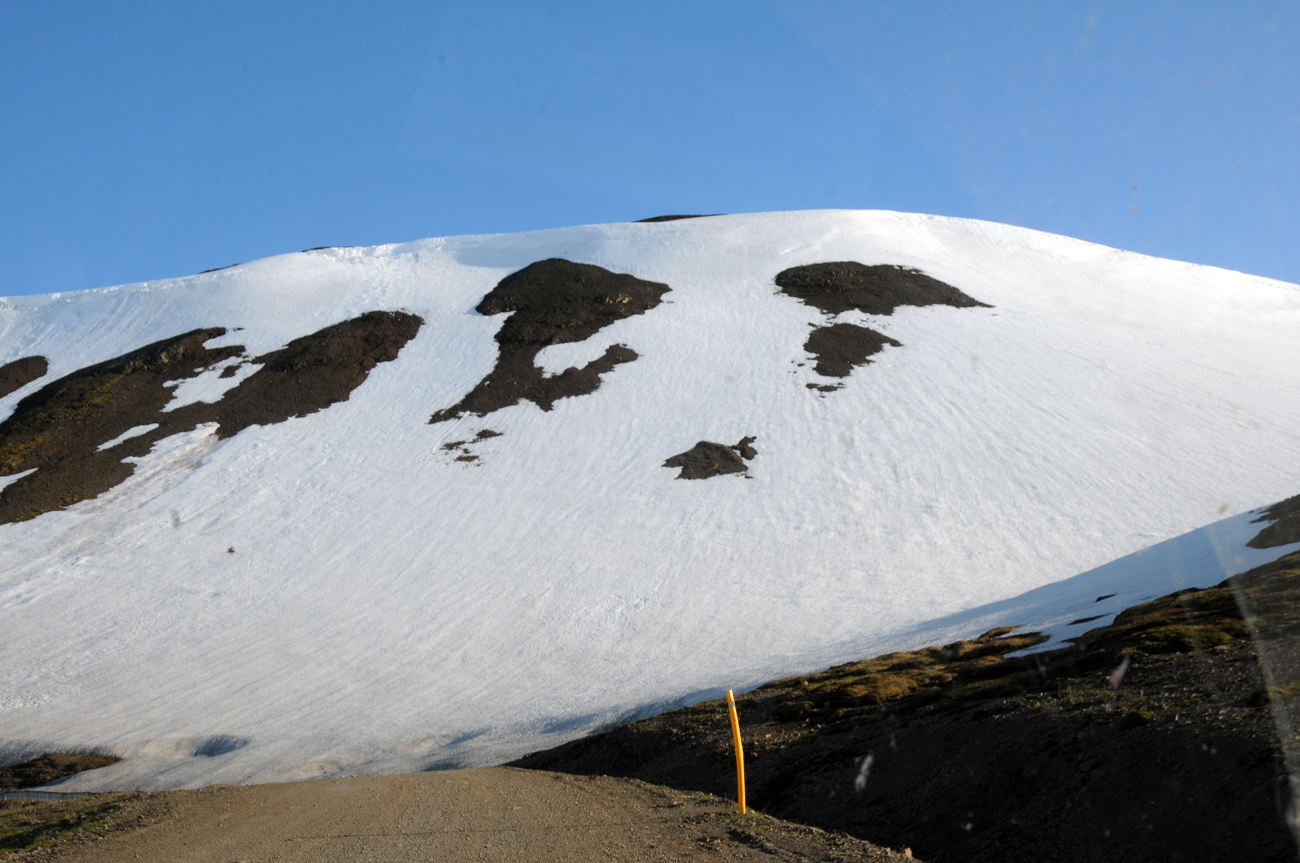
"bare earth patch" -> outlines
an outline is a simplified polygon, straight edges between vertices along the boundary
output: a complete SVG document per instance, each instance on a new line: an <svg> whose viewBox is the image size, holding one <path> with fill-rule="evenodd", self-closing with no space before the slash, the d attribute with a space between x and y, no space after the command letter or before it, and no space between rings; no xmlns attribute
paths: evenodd
<svg viewBox="0 0 1300 863"><path fill-rule="evenodd" d="M224 361L244 355L242 345L208 349L204 343L226 333L224 328L199 329L160 341L53 381L19 402L13 414L0 425L0 477L34 470L0 492L0 524L21 521L98 496L133 475L134 465L123 458L144 456L160 439L211 422L218 423L217 436L227 438L252 425L268 425L317 412L346 399L378 363L391 361L423 325L420 317L400 312L370 312L289 342L285 347L245 361L263 366L213 403L198 402L163 413L174 393L166 384L191 378Z"/></svg>
<svg viewBox="0 0 1300 863"><path fill-rule="evenodd" d="M887 655L765 685L739 699L750 803L766 813L893 847L911 846L919 857L938 861L1297 860L1296 844L1283 815L1288 798L1284 752L1300 752L1300 739L1280 740L1274 715L1296 713L1300 684L1274 670L1275 685L1266 685L1259 656L1291 650L1300 631L1300 552L1208 589L1183 591L1126 610L1111 625L1083 633L1072 647L1018 657L1008 655L1042 640L1038 634L994 630L974 640ZM734 794L729 727L723 702L707 702L524 757L516 765L581 774L619 775L722 795ZM1236 597L1256 612L1243 620Z"/></svg>
<svg viewBox="0 0 1300 863"><path fill-rule="evenodd" d="M30 356L15 360L4 365L0 366L0 398L4 397L46 374L48 370L48 364L44 356Z"/></svg>
<svg viewBox="0 0 1300 863"><path fill-rule="evenodd" d="M364 860L385 863L443 860L524 861L640 861L746 859L781 861L899 861L907 856L844 835L788 823L758 813L740 816L731 802L707 794L679 792L628 779L579 777L503 768L209 789L141 795L111 795L59 804L31 804L0 811L0 828L21 818L20 834L35 838L9 859L119 863L170 863L174 861L281 861L285 863Z"/></svg>
<svg viewBox="0 0 1300 863"><path fill-rule="evenodd" d="M637 223L654 223L672 221L684 219L703 218L721 214L683 214L681 215L664 215L637 220Z"/></svg>
<svg viewBox="0 0 1300 863"><path fill-rule="evenodd" d="M811 264L787 269L777 275L775 281L781 292L832 316L854 309L870 315L890 315L900 305L925 306L940 304L958 307L989 307L957 289L918 270L892 265L867 266L856 261Z"/></svg>
<svg viewBox="0 0 1300 863"><path fill-rule="evenodd" d="M670 457L663 463L663 467L681 469L676 479L705 479L715 476L737 473L745 473L747 469L745 462L756 457L757 452L752 445L756 438L752 437L743 437L736 445L730 446L708 441L700 441L690 450Z"/></svg>
<svg viewBox="0 0 1300 863"><path fill-rule="evenodd" d="M959 290L920 271L893 265L866 266L856 261L813 264L790 268L779 273L775 280L780 292L815 308L832 318L844 312L855 310L872 315L890 315L900 305L925 306L941 304L957 307L989 307ZM849 323L829 323L814 328L803 348L816 358L815 372L826 377L848 377L854 367L865 364L886 345L901 347L901 343L869 328ZM807 388L826 393L839 387L808 383Z"/></svg>
<svg viewBox="0 0 1300 863"><path fill-rule="evenodd" d="M1286 545L1300 541L1300 494L1270 506L1257 518L1251 523L1271 522L1246 544L1251 547L1262 549Z"/></svg>
<svg viewBox="0 0 1300 863"><path fill-rule="evenodd" d="M887 345L902 347L900 342L868 328L848 323L838 323L814 328L803 348L816 358L815 372L826 377L848 377L853 368L870 362L869 358Z"/></svg>
<svg viewBox="0 0 1300 863"><path fill-rule="evenodd" d="M481 417L526 400L548 412L556 400L593 393L601 384L601 376L618 365L636 360L638 354L624 345L611 345L602 356L580 368L571 367L557 375L549 376L534 362L539 351L550 345L584 341L618 320L644 313L657 306L670 287L594 266L560 259L548 259L530 265L504 278L475 308L483 316L510 313L495 337L500 349L495 368L456 405L434 413L429 423L438 423L471 413Z"/></svg>

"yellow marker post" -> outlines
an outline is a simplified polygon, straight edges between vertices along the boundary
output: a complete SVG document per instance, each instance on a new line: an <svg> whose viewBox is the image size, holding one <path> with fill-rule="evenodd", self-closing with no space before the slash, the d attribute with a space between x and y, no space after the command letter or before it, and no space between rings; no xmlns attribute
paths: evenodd
<svg viewBox="0 0 1300 863"><path fill-rule="evenodd" d="M738 806L740 814L745 814L747 810L746 799L743 750L737 711L732 691L728 690L727 699L735 751L738 793Z"/></svg>

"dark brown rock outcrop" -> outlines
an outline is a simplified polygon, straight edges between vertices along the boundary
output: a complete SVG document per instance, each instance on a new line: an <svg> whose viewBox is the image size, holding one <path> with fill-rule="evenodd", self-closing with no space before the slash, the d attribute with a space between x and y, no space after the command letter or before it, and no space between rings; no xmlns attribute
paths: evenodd
<svg viewBox="0 0 1300 863"><path fill-rule="evenodd" d="M830 317L852 310L874 315L890 315L900 305L924 306L940 304L958 307L988 307L957 289L918 270L892 265L869 266L853 261L811 264L787 269L776 275L775 281L781 292L819 310ZM829 323L813 329L804 347L816 359L815 372L826 377L848 377L853 368L864 364L887 344L901 348L901 343L869 328L850 323ZM807 388L826 393L838 388L806 383Z"/></svg>
<svg viewBox="0 0 1300 863"><path fill-rule="evenodd" d="M534 362L539 351L550 345L583 341L616 321L643 313L657 306L670 287L595 266L551 258L530 265L504 278L475 308L482 315L510 314L495 337L499 347L497 366L456 405L436 412L429 421L434 424L471 413L480 417L526 400L549 412L555 400L589 394L600 386L601 376L618 365L636 360L637 354L625 345L611 345L602 356L580 368L571 367L549 378Z"/></svg>
<svg viewBox="0 0 1300 863"><path fill-rule="evenodd" d="M44 356L28 356L0 366L0 398L6 396L31 382L44 376L48 371L48 364Z"/></svg>
<svg viewBox="0 0 1300 863"><path fill-rule="evenodd" d="M756 438L752 437L743 437L736 445L730 446L708 441L699 441L691 450L672 456L663 463L663 467L681 469L676 479L705 479L715 476L736 473L744 473L747 469L745 462L756 457L757 452L752 445Z"/></svg>
<svg viewBox="0 0 1300 863"><path fill-rule="evenodd" d="M263 366L214 403L198 402L164 413L174 391L165 384L193 377L219 363L243 355L242 345L208 349L205 343L227 332L222 328L199 329L166 339L60 378L20 401L13 414L0 425L0 477L33 471L0 492L0 523L20 521L100 495L133 475L134 465L123 458L145 456L159 439L211 422L218 423L217 435L225 439L254 424L268 425L312 413L347 399L377 363L390 361L420 328L423 319L403 312L370 312L290 342L283 348L246 361ZM99 448L134 429L142 431L106 449Z"/></svg>
<svg viewBox="0 0 1300 863"><path fill-rule="evenodd" d="M989 307L957 289L918 270L892 265L869 266L853 261L812 264L787 269L778 274L775 281L782 292L833 316L854 309L867 314L890 315L900 305L925 306L940 304L958 307Z"/></svg>
<svg viewBox="0 0 1300 863"><path fill-rule="evenodd" d="M893 847L910 846L921 860L1007 863L1108 859L1296 861L1296 843L1287 826L1287 770L1274 716L1300 701L1300 682L1268 688L1260 664L1263 654L1291 650L1300 627L1300 552L1206 589L1182 591L1126 610L1110 625L1089 631L1072 647L1018 657L1014 653L1043 641L1040 635L995 629L973 640L890 654L772 683L737 698L744 744L749 804L760 811ZM726 703L711 700L521 758L514 766L584 774L634 777L657 784L732 796L736 787ZM1238 599L1261 611L1243 617Z"/></svg>
<svg viewBox="0 0 1300 863"><path fill-rule="evenodd" d="M814 328L803 348L816 358L815 372L826 377L847 377L854 367L870 363L870 356L882 350L885 345L901 347L901 342L868 328L848 323L839 323Z"/></svg>
<svg viewBox="0 0 1300 863"><path fill-rule="evenodd" d="M1300 541L1300 494L1272 505L1251 523L1271 522L1246 544L1251 547L1261 549L1286 545Z"/></svg>

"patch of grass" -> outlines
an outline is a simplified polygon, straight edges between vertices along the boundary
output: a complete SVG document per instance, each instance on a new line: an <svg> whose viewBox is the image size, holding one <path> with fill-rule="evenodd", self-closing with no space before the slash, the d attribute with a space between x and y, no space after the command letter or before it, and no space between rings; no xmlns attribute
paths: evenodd
<svg viewBox="0 0 1300 863"><path fill-rule="evenodd" d="M1022 689L1020 684L980 682L997 671L1005 655L1041 643L1044 637L1037 633L1012 635L1013 627L1002 627L987 632L975 639L914 651L892 653L871 659L847 664L799 679L799 684L777 705L776 713L785 722L806 717L821 709L832 710L868 707L908 698L913 705L932 702L946 686L972 681L966 688L966 697L981 697L995 689ZM791 680L776 682L788 686Z"/></svg>
<svg viewBox="0 0 1300 863"><path fill-rule="evenodd" d="M789 691L776 705L777 718L785 722L836 715L890 703L907 712L933 703L959 709L973 702L990 702L1044 689L1045 682L1059 676L1112 670L1124 655L1191 653L1209 650L1251 635L1251 627L1238 607L1238 593L1270 613L1266 623L1272 632L1300 631L1300 552L1271 564L1213 588L1184 590L1126 609L1108 626L1096 628L1070 640L1075 645L1026 657L1006 658L1010 654L1040 644L1045 637L1037 633L1014 633L1013 626L994 629L975 639L844 664L806 677L773 682L764 688L786 687Z"/></svg>
<svg viewBox="0 0 1300 863"><path fill-rule="evenodd" d="M68 801L0 801L0 859L18 850L47 846L58 840L85 831L93 831L110 826L123 809L125 801L138 795L117 794L81 798Z"/></svg>
<svg viewBox="0 0 1300 863"><path fill-rule="evenodd" d="M1252 694L1248 702L1251 707L1264 707L1270 703L1287 701L1300 696L1300 681L1296 681L1285 687L1267 687Z"/></svg>
<svg viewBox="0 0 1300 863"><path fill-rule="evenodd" d="M1143 710L1135 710L1126 714L1121 722L1121 728L1127 730L1143 726L1149 723L1153 720L1154 716L1151 712Z"/></svg>

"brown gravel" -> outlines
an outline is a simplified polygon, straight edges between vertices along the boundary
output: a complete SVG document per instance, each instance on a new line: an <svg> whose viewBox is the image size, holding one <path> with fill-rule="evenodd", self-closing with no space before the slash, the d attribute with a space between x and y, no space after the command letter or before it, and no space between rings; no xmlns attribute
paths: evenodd
<svg viewBox="0 0 1300 863"><path fill-rule="evenodd" d="M907 857L840 834L783 822L762 814L739 815L731 802L703 794L678 792L629 779L571 776L504 767L371 778L238 787L220 786L194 791L112 796L120 804L109 820L56 841L52 847L21 850L4 859L92 863L263 863L299 863L443 861L645 861L895 861Z"/></svg>

